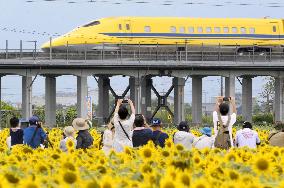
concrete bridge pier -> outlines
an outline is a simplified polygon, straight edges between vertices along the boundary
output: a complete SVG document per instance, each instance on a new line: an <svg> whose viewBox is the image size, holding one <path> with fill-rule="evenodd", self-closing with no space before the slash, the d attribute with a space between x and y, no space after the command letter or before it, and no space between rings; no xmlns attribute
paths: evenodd
<svg viewBox="0 0 284 188"><path fill-rule="evenodd" d="M109 115L109 92L110 80L108 76L99 76L98 81L98 87L99 91L98 98L98 112L97 116L99 117L99 123L102 124L107 123L106 121Z"/></svg>
<svg viewBox="0 0 284 188"><path fill-rule="evenodd" d="M87 101L88 91L87 76L77 76L77 115L78 117L87 118Z"/></svg>
<svg viewBox="0 0 284 188"><path fill-rule="evenodd" d="M225 77L225 96L228 97L235 97L235 76L230 75L229 77Z"/></svg>
<svg viewBox="0 0 284 188"><path fill-rule="evenodd" d="M276 77L275 80L275 89L274 106L274 120L275 122L279 121L284 122L284 100L283 96L284 88L284 78L282 77Z"/></svg>
<svg viewBox="0 0 284 188"><path fill-rule="evenodd" d="M54 75L46 75L45 80L45 124L50 127L54 127L56 124L56 76Z"/></svg>
<svg viewBox="0 0 284 188"><path fill-rule="evenodd" d="M202 122L202 76L192 76L192 120L193 124L198 125L200 125Z"/></svg>
<svg viewBox="0 0 284 188"><path fill-rule="evenodd" d="M150 76L146 76L141 78L141 102L140 100L141 106L141 112L145 117L147 120L148 122L151 119L152 115L151 100L151 96L152 80Z"/></svg>
<svg viewBox="0 0 284 188"><path fill-rule="evenodd" d="M252 120L252 76L243 76L242 83L242 117L244 121L248 121L251 122Z"/></svg>
<svg viewBox="0 0 284 188"><path fill-rule="evenodd" d="M176 125L180 123L180 122L185 120L184 105L184 92L185 80L186 79L182 78L175 77L174 79L173 77L174 95L174 122Z"/></svg>
<svg viewBox="0 0 284 188"><path fill-rule="evenodd" d="M136 113L140 114L141 112L141 107L140 103L141 97L141 88L140 81L142 81L138 78L134 77L130 77L129 79L130 91L130 98L133 102L136 110Z"/></svg>
<svg viewBox="0 0 284 188"><path fill-rule="evenodd" d="M27 120L32 116L32 77L30 76L22 76L22 117Z"/></svg>

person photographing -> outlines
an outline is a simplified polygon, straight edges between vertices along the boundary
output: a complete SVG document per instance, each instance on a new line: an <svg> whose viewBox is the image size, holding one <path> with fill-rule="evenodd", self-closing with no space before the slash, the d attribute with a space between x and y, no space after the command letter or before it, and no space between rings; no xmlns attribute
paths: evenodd
<svg viewBox="0 0 284 188"><path fill-rule="evenodd" d="M34 149L40 147L44 142L47 138L47 134L45 132L42 127L42 124L37 116L33 115L29 120L29 122L30 126L25 129L24 130L24 138L23 136L24 144L25 144L33 148Z"/></svg>
<svg viewBox="0 0 284 188"><path fill-rule="evenodd" d="M237 111L235 101L235 99L231 97L227 97L219 96L221 97L217 97L216 101L215 110L213 113L214 133L216 137L215 139L214 146L217 148L224 149L228 150L231 147L233 147L232 128L237 118ZM230 105L232 109L232 114L230 114Z"/></svg>
<svg viewBox="0 0 284 188"><path fill-rule="evenodd" d="M123 152L125 146L126 147L133 147L132 138L133 126L135 118L135 109L133 103L130 99L126 100L119 99L117 102L113 119L114 123L115 131L114 135L113 148L116 152ZM131 110L131 114L129 117L129 111L128 113L127 105L129 105Z"/></svg>

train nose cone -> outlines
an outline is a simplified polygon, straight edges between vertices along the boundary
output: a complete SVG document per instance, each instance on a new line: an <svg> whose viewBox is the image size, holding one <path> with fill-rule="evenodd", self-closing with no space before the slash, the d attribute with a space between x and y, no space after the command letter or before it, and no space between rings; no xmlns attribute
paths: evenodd
<svg viewBox="0 0 284 188"><path fill-rule="evenodd" d="M49 42L45 42L41 47L41 48L44 52L48 52L50 49L50 42L48 41Z"/></svg>
<svg viewBox="0 0 284 188"><path fill-rule="evenodd" d="M41 47L41 49L45 52L49 52L50 48L50 44L51 42L52 51L60 51L65 49L66 47L66 43L67 43L66 39L62 37L58 37L58 38L53 39L50 41L45 42Z"/></svg>

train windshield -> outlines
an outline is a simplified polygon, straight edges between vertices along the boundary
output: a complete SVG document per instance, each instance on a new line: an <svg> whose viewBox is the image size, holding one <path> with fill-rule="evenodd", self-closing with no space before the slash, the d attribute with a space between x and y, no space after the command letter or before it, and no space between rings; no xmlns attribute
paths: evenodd
<svg viewBox="0 0 284 188"><path fill-rule="evenodd" d="M82 26L83 27L88 27L98 25L100 24L100 21L94 21L92 22Z"/></svg>

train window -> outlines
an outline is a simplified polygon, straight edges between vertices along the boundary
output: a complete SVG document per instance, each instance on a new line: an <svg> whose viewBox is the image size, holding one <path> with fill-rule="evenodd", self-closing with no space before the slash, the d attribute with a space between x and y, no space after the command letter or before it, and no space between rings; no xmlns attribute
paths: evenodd
<svg viewBox="0 0 284 188"><path fill-rule="evenodd" d="M229 27L224 27L223 30L224 33L229 33Z"/></svg>
<svg viewBox="0 0 284 188"><path fill-rule="evenodd" d="M185 27L180 27L179 30L180 33L185 33Z"/></svg>
<svg viewBox="0 0 284 188"><path fill-rule="evenodd" d="M122 30L122 24L119 24L119 30Z"/></svg>
<svg viewBox="0 0 284 188"><path fill-rule="evenodd" d="M171 26L170 29L171 34L172 33L176 33L176 27L175 26Z"/></svg>
<svg viewBox="0 0 284 188"><path fill-rule="evenodd" d="M194 33L194 27L189 27L188 30L189 33Z"/></svg>
<svg viewBox="0 0 284 188"><path fill-rule="evenodd" d="M211 27L207 27L206 30L207 33L212 33L212 28Z"/></svg>
<svg viewBox="0 0 284 188"><path fill-rule="evenodd" d="M241 27L240 30L240 31L242 34L246 34L246 28L245 27Z"/></svg>
<svg viewBox="0 0 284 188"><path fill-rule="evenodd" d="M128 24L126 24L126 30L130 30L130 25Z"/></svg>
<svg viewBox="0 0 284 188"><path fill-rule="evenodd" d="M89 26L99 25L100 23L100 21L94 21L92 22L87 24L82 27L91 27Z"/></svg>
<svg viewBox="0 0 284 188"><path fill-rule="evenodd" d="M219 27L215 27L214 30L215 33L220 33L221 32L221 28Z"/></svg>
<svg viewBox="0 0 284 188"><path fill-rule="evenodd" d="M151 27L149 26L145 26L144 28L144 32L148 33L151 32Z"/></svg>
<svg viewBox="0 0 284 188"><path fill-rule="evenodd" d="M197 27L198 33L203 33L203 28L202 27L198 27L198 29Z"/></svg>
<svg viewBox="0 0 284 188"><path fill-rule="evenodd" d="M276 26L273 26L273 32L276 32L277 30Z"/></svg>
<svg viewBox="0 0 284 188"><path fill-rule="evenodd" d="M238 33L238 28L236 27L232 27L232 33Z"/></svg>
<svg viewBox="0 0 284 188"><path fill-rule="evenodd" d="M255 34L255 28L250 28L249 32L250 30L250 34Z"/></svg>

